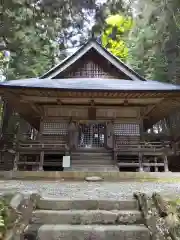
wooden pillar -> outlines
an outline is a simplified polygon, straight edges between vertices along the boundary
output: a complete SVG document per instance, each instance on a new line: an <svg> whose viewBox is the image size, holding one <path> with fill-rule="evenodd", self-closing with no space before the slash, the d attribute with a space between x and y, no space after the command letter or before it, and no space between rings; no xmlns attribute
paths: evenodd
<svg viewBox="0 0 180 240"><path fill-rule="evenodd" d="M167 155L164 155L164 171L167 172L169 171L168 164L168 162Z"/></svg>
<svg viewBox="0 0 180 240"><path fill-rule="evenodd" d="M142 153L139 153L139 172L143 172L144 171L143 168L143 157Z"/></svg>
<svg viewBox="0 0 180 240"><path fill-rule="evenodd" d="M141 138L144 131L144 130L143 115L142 117L141 112L139 112L139 126L140 140L141 142ZM144 171L143 164L143 155L141 151L141 144L139 141L139 151L140 149L139 154L139 172L143 172Z"/></svg>
<svg viewBox="0 0 180 240"><path fill-rule="evenodd" d="M116 151L113 151L113 161L114 165L117 165L117 155Z"/></svg>
<svg viewBox="0 0 180 240"><path fill-rule="evenodd" d="M44 157L44 151L41 151L40 154L40 158L39 171L43 171Z"/></svg>
<svg viewBox="0 0 180 240"><path fill-rule="evenodd" d="M155 172L158 172L157 159L156 155L154 158L155 167L154 168Z"/></svg>
<svg viewBox="0 0 180 240"><path fill-rule="evenodd" d="M38 137L37 135L38 140L42 140L42 136L44 124L44 120L45 119L41 118L40 123L39 132L38 133Z"/></svg>
<svg viewBox="0 0 180 240"><path fill-rule="evenodd" d="M113 130L113 122L111 121L112 122L107 122L106 127L106 132L105 136L106 142L106 146L111 149L115 148L114 147L113 138L114 133Z"/></svg>
<svg viewBox="0 0 180 240"><path fill-rule="evenodd" d="M18 151L17 153L16 151L14 159L14 163L13 170L16 171L18 170L18 164L20 155Z"/></svg>
<svg viewBox="0 0 180 240"><path fill-rule="evenodd" d="M1 163L0 163L2 168L3 165L3 169L1 170L5 171L6 169L5 170L4 157L4 153L5 152L1 151Z"/></svg>

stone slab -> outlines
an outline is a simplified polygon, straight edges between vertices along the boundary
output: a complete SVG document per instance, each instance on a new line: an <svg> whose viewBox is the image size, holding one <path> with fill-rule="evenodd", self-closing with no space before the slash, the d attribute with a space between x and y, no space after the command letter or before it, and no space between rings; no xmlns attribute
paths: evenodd
<svg viewBox="0 0 180 240"><path fill-rule="evenodd" d="M100 177L98 176L93 176L91 177L86 177L85 180L91 182L96 182L104 180Z"/></svg>
<svg viewBox="0 0 180 240"><path fill-rule="evenodd" d="M18 179L29 180L27 179L34 180L47 180L45 181L52 179L77 180L83 180L88 176L94 176L94 175L102 177L105 181L135 181L142 180L147 182L150 181L158 181L158 179L166 181L166 178L168 181L173 180L180 179L180 173L162 172L156 172L158 173L152 172L151 173L145 172L126 172L110 171L104 172L76 171L57 172L51 171L48 172L44 171L0 171L0 178L3 179Z"/></svg>
<svg viewBox="0 0 180 240"><path fill-rule="evenodd" d="M137 225L43 225L39 227L36 225L33 226L29 226L27 230L29 232L33 232L38 235L37 236L39 240L73 240L71 239L85 240L89 239L94 240L96 239L101 240L111 240L109 239L117 240L121 239L126 240L150 240L150 235L149 231L145 226Z"/></svg>
<svg viewBox="0 0 180 240"><path fill-rule="evenodd" d="M18 209L23 201L24 199L24 195L20 193L18 193L14 194L14 195L10 202L10 206L15 209L18 210Z"/></svg>
<svg viewBox="0 0 180 240"><path fill-rule="evenodd" d="M104 210L136 210L138 209L138 205L136 200L135 199L119 200L121 201L111 200L66 200L62 199L60 200L55 198L49 199L51 198L42 198L37 201L37 209L50 210L70 210L74 209L79 210L95 210L99 209Z"/></svg>
<svg viewBox="0 0 180 240"><path fill-rule="evenodd" d="M143 219L140 211L132 210L134 211L118 211L114 210L110 211L102 210L67 210L63 211L43 210L37 210L33 212L32 217L31 223L42 224L81 224L85 225L90 224L143 224Z"/></svg>

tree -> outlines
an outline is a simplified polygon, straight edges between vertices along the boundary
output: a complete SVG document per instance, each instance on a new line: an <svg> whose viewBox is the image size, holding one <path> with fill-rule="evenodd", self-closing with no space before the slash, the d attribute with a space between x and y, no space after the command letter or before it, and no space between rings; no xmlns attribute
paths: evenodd
<svg viewBox="0 0 180 240"><path fill-rule="evenodd" d="M139 0L140 1L133 2L132 7L134 9L136 18L134 27L129 39L130 58L128 60L131 65L134 66L137 71L144 76L149 79L153 79L166 82L176 82L176 70L178 69L178 65L176 62L178 59L178 31L177 24L179 17L178 11L180 3L177 1L163 1L157 0L148 2Z"/></svg>
<svg viewBox="0 0 180 240"><path fill-rule="evenodd" d="M105 22L106 22L105 28L101 38L103 46L106 48L113 54L119 58L126 60L128 56L128 48L126 43L124 39L128 32L129 32L133 25L133 22L131 17L127 17L122 15L117 14L115 15L111 15L108 17L107 17Z"/></svg>
<svg viewBox="0 0 180 240"><path fill-rule="evenodd" d="M180 67L179 68L180 58L180 52L179 46L180 40L179 35L180 31L179 26L179 14L180 2L176 0L174 1L166 0L168 1L163 1L157 0L148 2L139 0L136 5L133 2L133 6L136 10L136 25L133 31L129 40L130 52L131 57L129 60L132 66L135 66L136 70L147 78L162 81L174 83L178 83L179 79ZM174 138L175 138L175 134L179 134L179 110L158 123L161 127L160 126L161 131L167 131L168 127Z"/></svg>
<svg viewBox="0 0 180 240"><path fill-rule="evenodd" d="M2 14L3 23L0 29L0 35L5 42L9 51L11 52L11 59L7 75L8 75L8 79L15 79L39 76L53 66L56 62L56 60L60 60L65 57L66 53L64 50L71 41L73 45L78 44L78 35L81 34L81 42L87 37L87 31L84 30L84 24L88 21L86 18L96 7L95 1L86 1L82 0L75 3L73 0L51 1L46 0L40 1L36 0L32 1L24 0L5 0L0 6ZM60 53L63 48L63 54Z"/></svg>

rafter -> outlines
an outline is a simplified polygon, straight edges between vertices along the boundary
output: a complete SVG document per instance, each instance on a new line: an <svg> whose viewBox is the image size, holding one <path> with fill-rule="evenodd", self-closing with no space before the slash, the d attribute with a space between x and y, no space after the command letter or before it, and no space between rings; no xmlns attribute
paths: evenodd
<svg viewBox="0 0 180 240"><path fill-rule="evenodd" d="M145 106L141 113L141 117L142 119L147 118L148 118L149 113L156 107L155 103L154 105L150 105L146 107Z"/></svg>
<svg viewBox="0 0 180 240"><path fill-rule="evenodd" d="M4 94L3 98L7 99L8 101L22 117L23 118L28 122L34 127L37 129L39 128L39 122L37 121L40 117L40 115L34 110L30 104L24 102L20 102L19 99L20 97L13 93L9 91Z"/></svg>

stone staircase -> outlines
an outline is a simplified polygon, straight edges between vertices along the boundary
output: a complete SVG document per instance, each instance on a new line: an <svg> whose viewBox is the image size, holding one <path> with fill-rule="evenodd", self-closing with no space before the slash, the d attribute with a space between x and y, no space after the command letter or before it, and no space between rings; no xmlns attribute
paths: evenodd
<svg viewBox="0 0 180 240"><path fill-rule="evenodd" d="M119 171L117 167L113 164L112 155L112 151L104 150L104 149L100 151L99 151L75 151L71 153L71 170L74 171L89 171L93 172L110 171Z"/></svg>
<svg viewBox="0 0 180 240"><path fill-rule="evenodd" d="M148 229L143 223L143 219L141 213L138 209L137 203L135 199L117 201L113 200L70 200L48 199L40 198L37 204L36 210L33 211L30 223L24 232L24 239L28 240L32 239L47 240L70 240L74 239L81 240L117 240L121 239L126 240L150 240L150 234Z"/></svg>

